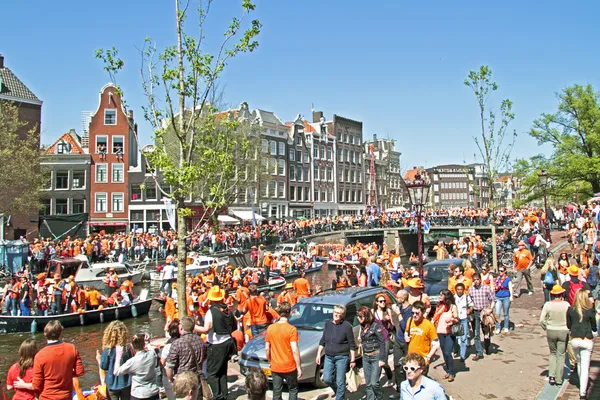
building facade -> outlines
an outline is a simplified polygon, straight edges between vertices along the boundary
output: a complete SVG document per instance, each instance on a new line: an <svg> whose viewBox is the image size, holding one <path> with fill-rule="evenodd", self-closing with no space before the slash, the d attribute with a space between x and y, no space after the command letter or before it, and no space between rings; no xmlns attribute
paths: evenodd
<svg viewBox="0 0 600 400"><path fill-rule="evenodd" d="M468 165L451 164L433 167L426 170L431 178L432 186L430 192L431 203L434 208L485 208L489 207L490 201L490 189L484 164L474 164Z"/></svg>
<svg viewBox="0 0 600 400"><path fill-rule="evenodd" d="M41 169L44 175L46 184L42 191L42 208L39 215L65 215L85 213L89 213L90 193L90 176L91 156L85 152L81 145L81 139L73 128L69 132L64 134L47 149L43 151L40 159Z"/></svg>
<svg viewBox="0 0 600 400"><path fill-rule="evenodd" d="M304 122L305 126L305 136L309 150L311 181L311 188L313 207L313 217L324 217L338 214L338 205L334 202L336 189L335 174L335 154L336 138L332 135L328 124L325 119L322 112L313 112L313 123Z"/></svg>
<svg viewBox="0 0 600 400"><path fill-rule="evenodd" d="M314 128L298 114L294 121L286 124L289 128L290 139L288 140L289 188L288 196L289 202L289 217L297 218L302 216L309 218L313 216L314 204L312 198L311 172L312 164L311 150L308 143L306 133L314 131Z"/></svg>
<svg viewBox="0 0 600 400"><path fill-rule="evenodd" d="M404 201L403 196L403 183L400 171L400 152L395 151L395 140L387 139L378 139L377 135L373 135L373 139L364 141L364 176L366 200L366 205L380 210L384 210L403 206ZM372 163L375 174L375 180L372 179Z"/></svg>
<svg viewBox="0 0 600 400"><path fill-rule="evenodd" d="M334 114L333 119L328 125L331 133L336 136L335 147L336 157L334 167L334 172L336 187L334 196L338 206L338 215L355 215L362 214L366 208L365 203L363 177L364 177L363 162L363 135L362 122L353 120L343 117Z"/></svg>
<svg viewBox="0 0 600 400"><path fill-rule="evenodd" d="M5 60L4 56L0 55L0 101L6 101L12 103L17 107L20 121L25 123L19 130L19 134L23 139L32 129L37 139L33 144L38 148L41 129L42 102L9 68L5 66ZM22 237L30 240L37 236L38 230L38 218L39 210L35 209L21 213L13 213L5 216L0 208L0 239L6 239L10 240ZM39 168L39 165L31 165L27 168ZM5 191L10 190L10 188L1 188Z"/></svg>
<svg viewBox="0 0 600 400"><path fill-rule="evenodd" d="M137 141L135 136L137 127L133 120L133 113L126 114L116 87L112 84L107 84L100 90L98 107L95 112L91 114L89 129L89 153L91 157L91 171L90 188L92 197L90 207L90 230L95 231L103 230L110 232L126 230L129 223L128 209L129 203L128 169L137 168L139 164L138 160Z"/></svg>

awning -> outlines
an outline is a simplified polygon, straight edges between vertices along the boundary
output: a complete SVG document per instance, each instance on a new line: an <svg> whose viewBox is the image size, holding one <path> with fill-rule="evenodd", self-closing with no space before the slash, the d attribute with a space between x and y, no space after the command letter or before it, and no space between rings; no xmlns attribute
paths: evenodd
<svg viewBox="0 0 600 400"><path fill-rule="evenodd" d="M253 219L253 213L250 209L250 211L244 210L230 210L233 215L238 218L244 221L252 221ZM265 219L264 217L263 217L259 214L255 212L254 217L257 221L261 221Z"/></svg>
<svg viewBox="0 0 600 400"><path fill-rule="evenodd" d="M218 217L218 221L223 224L226 225L237 225L241 223L236 219L227 215L219 215Z"/></svg>
<svg viewBox="0 0 600 400"><path fill-rule="evenodd" d="M126 222L89 222L89 225L92 226L126 226L129 224Z"/></svg>

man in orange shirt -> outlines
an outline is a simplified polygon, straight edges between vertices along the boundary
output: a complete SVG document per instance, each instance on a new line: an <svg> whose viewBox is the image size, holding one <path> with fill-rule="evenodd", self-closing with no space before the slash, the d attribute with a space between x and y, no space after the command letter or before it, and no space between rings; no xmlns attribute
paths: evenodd
<svg viewBox="0 0 600 400"><path fill-rule="evenodd" d="M299 274L299 278L296 279L293 284L293 287L296 291L298 298L306 297L310 297L310 285L309 281L305 278L305 273L302 269Z"/></svg>
<svg viewBox="0 0 600 400"><path fill-rule="evenodd" d="M257 285L253 284L249 286L250 297L247 301L244 311L250 313L250 326L253 338L255 337L267 328L267 322L268 322L266 314L268 307L268 303L266 299L258 294Z"/></svg>
<svg viewBox="0 0 600 400"><path fill-rule="evenodd" d="M269 326L266 333L265 344L265 351L267 359L270 363L273 382L273 400L282 400L283 383L285 381L289 389L289 400L297 400L299 386L298 385L298 379L302 377L302 372L298 344L299 339L297 329L288 322L291 306L289 302L283 302L279 307L279 321Z"/></svg>
<svg viewBox="0 0 600 400"><path fill-rule="evenodd" d="M533 286L531 276L530 268L532 265L534 260L532 254L526 248L525 241L520 241L518 244L518 249L515 253L513 259L514 266L517 271L517 275L515 281L513 282L515 295L519 298L520 294L522 280L524 276L527 283L528 293L529 295L533 295Z"/></svg>
<svg viewBox="0 0 600 400"><path fill-rule="evenodd" d="M463 275L465 271L463 266L459 265L454 267L454 275L448 279L448 290L454 294L456 294L455 287L457 283L463 283L465 287L465 293L468 294L468 290L472 285L472 280ZM452 265L454 264L449 264Z"/></svg>
<svg viewBox="0 0 600 400"><path fill-rule="evenodd" d="M297 296L292 292L293 290L293 284L291 283L287 283L283 290L281 294L278 295L277 300L277 304L279 305L285 302L289 302L292 306L297 303Z"/></svg>

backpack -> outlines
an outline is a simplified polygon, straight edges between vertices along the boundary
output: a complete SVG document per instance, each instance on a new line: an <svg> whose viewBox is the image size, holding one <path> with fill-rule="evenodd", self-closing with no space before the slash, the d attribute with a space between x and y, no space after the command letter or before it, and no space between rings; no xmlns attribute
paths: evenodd
<svg viewBox="0 0 600 400"><path fill-rule="evenodd" d="M587 279L587 283L592 287L596 287L598 283L599 279L598 274L599 270L599 266L592 266L590 269Z"/></svg>
<svg viewBox="0 0 600 400"><path fill-rule="evenodd" d="M528 244L533 245L535 243L536 239L536 235L534 234L528 238Z"/></svg>
<svg viewBox="0 0 600 400"><path fill-rule="evenodd" d="M546 285L552 285L556 282L555 281L554 277L551 271L547 271L544 276L543 283Z"/></svg>
<svg viewBox="0 0 600 400"><path fill-rule="evenodd" d="M575 298L576 293L580 290L583 290L583 283L580 281L576 283L572 282L571 280L569 287L568 297L567 300L570 305L573 306Z"/></svg>

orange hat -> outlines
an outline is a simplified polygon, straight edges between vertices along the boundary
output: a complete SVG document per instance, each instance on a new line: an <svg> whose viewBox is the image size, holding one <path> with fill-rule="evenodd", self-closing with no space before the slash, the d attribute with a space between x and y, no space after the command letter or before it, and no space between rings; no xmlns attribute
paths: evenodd
<svg viewBox="0 0 600 400"><path fill-rule="evenodd" d="M408 285L412 288L423 288L425 287L422 282L420 278L416 278L418 279L410 280L408 283Z"/></svg>
<svg viewBox="0 0 600 400"><path fill-rule="evenodd" d="M293 288L293 284L292 283L288 283L285 285L285 289L291 289Z"/></svg>
<svg viewBox="0 0 600 400"><path fill-rule="evenodd" d="M578 267L574 265L570 265L567 270L569 275L574 276L578 276L580 271Z"/></svg>
<svg viewBox="0 0 600 400"><path fill-rule="evenodd" d="M225 295L225 291L221 289L220 289L218 285L214 285L208 292L208 297L207 295L208 300L213 301L221 301L224 299Z"/></svg>
<svg viewBox="0 0 600 400"><path fill-rule="evenodd" d="M565 291L566 290L559 285L554 285L551 291L550 292L551 295L559 295L564 293Z"/></svg>

